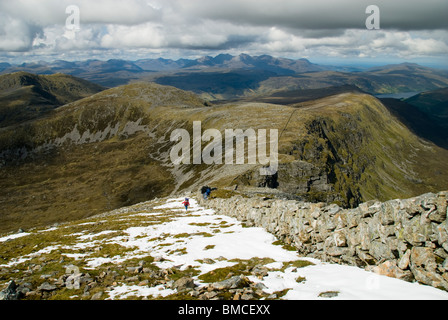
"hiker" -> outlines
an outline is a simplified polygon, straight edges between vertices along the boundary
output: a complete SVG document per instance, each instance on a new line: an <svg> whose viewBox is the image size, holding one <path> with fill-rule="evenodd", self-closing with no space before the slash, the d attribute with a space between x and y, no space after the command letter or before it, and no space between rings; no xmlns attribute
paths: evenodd
<svg viewBox="0 0 448 320"><path fill-rule="evenodd" d="M210 195L211 191L211 188L208 186L204 186L203 188L202 186L201 192L203 196L203 197L206 201Z"/></svg>
<svg viewBox="0 0 448 320"><path fill-rule="evenodd" d="M201 188L201 192L205 200L207 200L213 190L217 190L217 188L210 188L209 186L205 186Z"/></svg>
<svg viewBox="0 0 448 320"><path fill-rule="evenodd" d="M188 207L190 206L189 199L187 198L184 199L186 200L182 203L185 207L186 211L188 211Z"/></svg>

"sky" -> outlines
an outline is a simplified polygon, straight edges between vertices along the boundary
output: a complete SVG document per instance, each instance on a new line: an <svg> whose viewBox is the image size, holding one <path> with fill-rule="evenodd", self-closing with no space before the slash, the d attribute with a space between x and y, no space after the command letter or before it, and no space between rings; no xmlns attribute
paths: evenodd
<svg viewBox="0 0 448 320"><path fill-rule="evenodd" d="M207 55L215 56L220 53L260 55L264 54L295 59L304 58L317 63L360 64L378 64L392 62L414 62L448 67L448 35L448 0L314 0L310 1L292 0L78 0L0 0L0 61L18 63L40 60L83 60L95 58L104 60L114 58L133 60L145 58L196 58ZM380 9L378 19L371 20L373 12L366 12L367 6L374 4ZM378 29L368 30L366 20L380 24Z"/></svg>

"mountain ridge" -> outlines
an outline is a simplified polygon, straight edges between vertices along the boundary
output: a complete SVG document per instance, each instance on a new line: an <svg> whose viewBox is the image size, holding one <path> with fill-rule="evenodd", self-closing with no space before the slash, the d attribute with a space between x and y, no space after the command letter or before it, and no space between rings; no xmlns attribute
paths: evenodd
<svg viewBox="0 0 448 320"><path fill-rule="evenodd" d="M101 212L184 191L195 191L205 184L214 184L219 187L272 187L277 184L277 190L305 200L331 202L347 207L355 206L362 201L373 199L381 200L446 189L444 182L448 172L445 161L448 152L420 139L389 113L379 100L367 94L355 93L343 93L290 106L252 102L234 102L212 106L193 93L152 83L135 83L104 91L61 107L46 117L0 130L0 165L2 196L1 231L16 229L31 224L52 223L87 217ZM279 171L275 177L263 177L258 174L261 165L193 165L173 166L169 153L174 144L170 139L170 132L182 128L192 134L194 121L201 121L203 130L216 129L222 132L229 128L277 129L283 133L279 142Z"/></svg>

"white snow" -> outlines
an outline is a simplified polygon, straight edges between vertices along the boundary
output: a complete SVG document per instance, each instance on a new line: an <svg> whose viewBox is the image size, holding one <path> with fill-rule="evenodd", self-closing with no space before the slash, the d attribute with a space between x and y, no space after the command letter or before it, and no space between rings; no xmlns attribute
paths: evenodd
<svg viewBox="0 0 448 320"><path fill-rule="evenodd" d="M155 287L147 287L135 285L129 286L125 285L121 285L108 292L109 296L108 300L125 299L131 297L158 297L160 296L165 297L171 294L177 293L176 291L171 289L166 289L163 285L159 285Z"/></svg>
<svg viewBox="0 0 448 320"><path fill-rule="evenodd" d="M28 235L31 233L27 233L24 232L20 233L19 233L7 236L0 238L0 242L6 242L6 241L15 239L23 237Z"/></svg>
<svg viewBox="0 0 448 320"><path fill-rule="evenodd" d="M322 263L315 265L297 269L289 268L282 272L277 271L273 272L269 272L269 276L264 278L261 282L268 288L264 290L269 293L283 290L289 288L293 288L282 298L288 300L302 300L327 299L329 298L319 297L320 293L332 291L338 292L338 296L331 299L344 300L423 300L448 299L448 293L431 287L378 275L356 267ZM304 277L306 280L300 284L296 280L300 277ZM255 281L256 277L250 277L250 279Z"/></svg>

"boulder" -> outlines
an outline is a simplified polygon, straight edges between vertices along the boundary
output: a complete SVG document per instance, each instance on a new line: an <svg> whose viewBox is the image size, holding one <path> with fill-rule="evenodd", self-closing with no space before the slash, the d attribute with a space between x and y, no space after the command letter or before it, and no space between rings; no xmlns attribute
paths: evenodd
<svg viewBox="0 0 448 320"><path fill-rule="evenodd" d="M410 261L412 266L416 267L420 267L425 269L429 271L433 271L437 268L436 257L431 248L423 247L413 247L411 250Z"/></svg>
<svg viewBox="0 0 448 320"><path fill-rule="evenodd" d="M399 279L407 281L411 281L414 277L410 271L404 271L398 267L395 261L385 261L385 262L379 265L372 268L371 269L373 272L377 274Z"/></svg>
<svg viewBox="0 0 448 320"><path fill-rule="evenodd" d="M403 270L407 269L409 265L410 262L411 250L408 249L403 256L399 259L398 263L398 267Z"/></svg>
<svg viewBox="0 0 448 320"><path fill-rule="evenodd" d="M370 244L370 248L369 252L375 259L379 261L383 259L388 259L386 260L394 259L395 257L388 245L385 244L379 241L374 241Z"/></svg>
<svg viewBox="0 0 448 320"><path fill-rule="evenodd" d="M4 290L0 291L0 301L3 300L19 300L20 294L21 293L17 291L17 286L13 279Z"/></svg>
<svg viewBox="0 0 448 320"><path fill-rule="evenodd" d="M247 286L248 282L249 282L247 278L243 276L234 276L221 282L213 283L212 287L217 290L224 290L241 288Z"/></svg>
<svg viewBox="0 0 448 320"><path fill-rule="evenodd" d="M179 292L186 291L190 291L194 289L195 287L194 281L192 278L186 277L185 277L178 279L173 285L173 289L177 290Z"/></svg>
<svg viewBox="0 0 448 320"><path fill-rule="evenodd" d="M53 291L57 289L57 286L49 283L48 282L44 282L41 286L38 287L38 290L44 292L49 292Z"/></svg>
<svg viewBox="0 0 448 320"><path fill-rule="evenodd" d="M411 265L411 269L413 274L418 282L435 287L443 288L448 291L448 281L447 281L440 275L434 272L430 272L422 268L416 267Z"/></svg>
<svg viewBox="0 0 448 320"><path fill-rule="evenodd" d="M346 247L347 245L347 241L345 235L345 233L341 230L337 230L339 231L335 231L334 236L334 242L337 247Z"/></svg>
<svg viewBox="0 0 448 320"><path fill-rule="evenodd" d="M417 215L408 222L403 225L403 236L406 241L415 246L418 246L430 239L428 235L432 233L431 226L425 219L424 216Z"/></svg>

